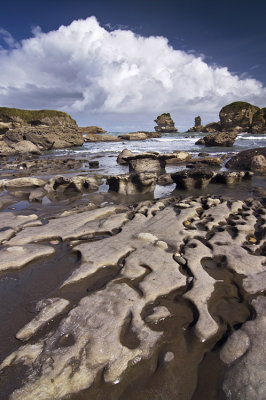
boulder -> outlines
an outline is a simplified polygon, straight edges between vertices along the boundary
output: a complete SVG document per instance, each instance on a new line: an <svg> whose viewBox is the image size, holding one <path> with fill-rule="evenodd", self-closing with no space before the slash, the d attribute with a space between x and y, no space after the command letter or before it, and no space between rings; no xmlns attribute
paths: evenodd
<svg viewBox="0 0 266 400"><path fill-rule="evenodd" d="M121 153L118 155L117 159L117 163L121 165L126 165L128 164L127 157L134 156L134 153L127 149L123 149Z"/></svg>
<svg viewBox="0 0 266 400"><path fill-rule="evenodd" d="M36 154L40 155L41 153L39 147L30 141L26 140L23 140L23 141L13 144L12 143L10 147L11 147L15 150L16 154L26 154L30 153L32 154Z"/></svg>
<svg viewBox="0 0 266 400"><path fill-rule="evenodd" d="M257 172L264 172L265 170L266 147L261 147L263 148L258 148L249 150L245 150L241 152L240 152L231 158L225 165L228 168L232 169L236 169L253 170Z"/></svg>
<svg viewBox="0 0 266 400"><path fill-rule="evenodd" d="M161 186L165 186L173 184L174 182L172 178L170 173L164 173L166 174L162 174L158 176L157 180L157 184Z"/></svg>
<svg viewBox="0 0 266 400"><path fill-rule="evenodd" d="M165 166L166 162L161 158L157 156L153 157L151 156L153 155L148 155L146 156L137 157L135 156L132 160L129 156L128 158L129 162L129 171L132 172L150 172L148 171L160 172L165 170Z"/></svg>
<svg viewBox="0 0 266 400"><path fill-rule="evenodd" d="M172 119L170 113L163 113L163 114L158 116L155 120L155 121L157 124L158 125L154 128L156 132L165 133L165 132L169 133L174 132L172 133L176 133L179 131L175 127L174 121Z"/></svg>
<svg viewBox="0 0 266 400"><path fill-rule="evenodd" d="M0 122L0 134L3 134L7 132L11 126L11 124L10 123Z"/></svg>
<svg viewBox="0 0 266 400"><path fill-rule="evenodd" d="M2 183L5 188L28 187L41 187L45 185L46 183L47 182L43 180L38 178L30 177L22 177L20 178L16 178L9 180L4 180Z"/></svg>
<svg viewBox="0 0 266 400"><path fill-rule="evenodd" d="M189 160L189 164L187 164L187 167L190 166L194 167L196 165L205 165L216 166L220 166L222 165L222 161L220 158L216 157L211 157L205 156L207 157L200 157Z"/></svg>
<svg viewBox="0 0 266 400"><path fill-rule="evenodd" d="M250 169L257 172L266 172L266 160L265 156L261 155L255 155L251 160L251 164Z"/></svg>
<svg viewBox="0 0 266 400"><path fill-rule="evenodd" d="M246 132L250 132L253 122L253 118L256 113L260 110L260 108L246 102L238 101L240 102L235 102L225 106L221 110L219 114L220 119L222 128L223 131Z"/></svg>
<svg viewBox="0 0 266 400"><path fill-rule="evenodd" d="M173 165L183 163L191 159L192 157L188 152L182 151L176 151L172 153L170 153L164 154L164 155L166 159L166 164L169 165Z"/></svg>
<svg viewBox="0 0 266 400"><path fill-rule="evenodd" d="M104 130L100 127L96 126L89 126L87 127L80 127L78 128L79 132L81 132L83 134L104 134L108 132Z"/></svg>
<svg viewBox="0 0 266 400"><path fill-rule="evenodd" d="M237 137L237 132L218 132L220 133L210 134L198 140L195 144L198 145L204 145L208 147L215 146L232 147Z"/></svg>
<svg viewBox="0 0 266 400"><path fill-rule="evenodd" d="M250 172L238 171L231 172L227 171L223 171L218 173L213 177L211 182L214 183L220 183L228 185L235 184L243 180L251 179L253 175L254 174Z"/></svg>
<svg viewBox="0 0 266 400"><path fill-rule="evenodd" d="M155 188L156 182L156 174L150 173L136 173L134 174L127 174L121 175L111 176L107 178L107 183L109 186L109 191L113 191L125 195L153 193Z"/></svg>
<svg viewBox="0 0 266 400"><path fill-rule="evenodd" d="M97 160L92 160L94 161L89 161L89 167L92 168L98 168L99 166L99 161Z"/></svg>
<svg viewBox="0 0 266 400"><path fill-rule="evenodd" d="M74 176L70 178L58 175L52 178L47 183L44 188L47 193L63 193L67 191L79 192L90 191L97 191L100 184L102 184L102 180L100 176L98 177Z"/></svg>
<svg viewBox="0 0 266 400"><path fill-rule="evenodd" d="M31 192L29 196L29 201L32 202L41 202L43 198L45 195L45 193L43 189L39 188L36 189L32 191Z"/></svg>
<svg viewBox="0 0 266 400"><path fill-rule="evenodd" d="M213 177L214 173L208 169L198 168L193 168L195 169L188 170L184 170L173 173L171 176L173 180L176 185L176 189L181 189L190 190L196 188L205 188L209 183Z"/></svg>
<svg viewBox="0 0 266 400"><path fill-rule="evenodd" d="M0 141L0 156L11 156L17 154L15 149L14 148L9 146L6 142L7 141L1 140Z"/></svg>
<svg viewBox="0 0 266 400"><path fill-rule="evenodd" d="M192 157L189 153L182 151L177 151L172 153L164 153L160 154L155 152L149 152L136 154L132 153L127 156L123 156L123 161L129 165L129 171L139 172L152 171L160 172L164 172L166 163L169 164L179 164L188 160Z"/></svg>

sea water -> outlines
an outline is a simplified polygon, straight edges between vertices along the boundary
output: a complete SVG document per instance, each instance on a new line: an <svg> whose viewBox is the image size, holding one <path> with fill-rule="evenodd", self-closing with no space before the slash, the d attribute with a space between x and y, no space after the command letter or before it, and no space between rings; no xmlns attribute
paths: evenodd
<svg viewBox="0 0 266 400"><path fill-rule="evenodd" d="M60 156L66 155L70 157L77 156L88 160L97 159L100 165L98 172L111 175L119 174L128 172L128 167L118 165L116 159L119 153L126 148L135 153L140 153L148 151L152 151L160 153L170 153L174 151L186 151L195 157L201 152L208 152L210 156L214 156L226 153L234 154L240 151L260 147L266 146L266 134L253 134L245 133L239 134L233 146L231 147L208 147L194 144L198 139L206 135L201 133L190 134L186 133L171 133L163 135L161 138L155 138L139 141L105 142L85 142L82 147L77 147L69 149L56 150L48 153ZM167 167L167 172L173 172L181 167L177 166ZM110 132L111 135L116 136L123 134L116 132Z"/></svg>

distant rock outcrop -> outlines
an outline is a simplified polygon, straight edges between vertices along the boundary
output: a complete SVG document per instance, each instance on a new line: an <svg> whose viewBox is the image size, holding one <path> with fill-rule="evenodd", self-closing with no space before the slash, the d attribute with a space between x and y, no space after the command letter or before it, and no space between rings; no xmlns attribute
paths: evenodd
<svg viewBox="0 0 266 400"><path fill-rule="evenodd" d="M143 131L139 131L137 132L133 132L117 136L121 139L124 140L136 141L134 140L144 140L152 138L157 138L161 137L161 133L159 132L151 132Z"/></svg>
<svg viewBox="0 0 266 400"><path fill-rule="evenodd" d="M118 142L122 140L117 137L118 136L113 136L108 134L90 133L87 134L83 136L85 142Z"/></svg>
<svg viewBox="0 0 266 400"><path fill-rule="evenodd" d="M199 116L195 117L194 127L190 128L187 132L202 132L204 127L201 123L201 118L202 117Z"/></svg>
<svg viewBox="0 0 266 400"><path fill-rule="evenodd" d="M155 119L155 121L157 124L158 125L154 128L156 132L165 133L174 133L178 132L177 128L175 128L175 126L174 122L171 117L170 113L163 113Z"/></svg>
<svg viewBox="0 0 266 400"><path fill-rule="evenodd" d="M187 132L204 132L208 133L223 132L237 132L262 133L266 133L266 108L261 109L258 107L246 102L238 101L225 106L221 109L219 115L221 121L210 123L204 126L200 125L201 121L200 117L195 117L195 123L194 127L190 128Z"/></svg>
<svg viewBox="0 0 266 400"><path fill-rule="evenodd" d="M222 108L219 114L222 130L227 131L234 131L241 132L245 131L248 132L252 132L253 120L255 115L258 114L260 115L260 108L248 103L244 102L234 102ZM265 125L265 119L264 122Z"/></svg>

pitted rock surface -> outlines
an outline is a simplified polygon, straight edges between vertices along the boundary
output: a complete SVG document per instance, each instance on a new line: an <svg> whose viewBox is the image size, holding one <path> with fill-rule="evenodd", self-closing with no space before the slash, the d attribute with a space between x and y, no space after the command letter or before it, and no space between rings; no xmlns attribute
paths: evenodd
<svg viewBox="0 0 266 400"><path fill-rule="evenodd" d="M153 202L149 201L130 207L111 206L49 219L45 225L35 216L20 218L10 213L7 218L2 216L0 227L12 232L7 234L1 251L13 258L18 266L26 268L30 260L23 255L31 249L31 254L44 248L52 252L59 241L70 243L74 252L79 255L80 262L62 281L50 300L44 299L44 305L32 321L20 327L17 337L26 342L6 356L1 365L2 373L22 364L27 367L27 372L20 385L10 396L10 400L58 399L91 387L101 373L105 382L119 383L143 362L149 362L165 338L166 332L163 324L173 318L172 307L176 307L177 301L190 307L193 323L190 328L204 347L209 342L218 340L223 333L224 325L210 306L219 296L218 286L222 281L215 276L220 267L216 260L223 258L223 267L230 276L242 277L244 289L252 295L265 291L266 258L263 252L263 237L259 234L265 223L265 214L260 202L228 201L220 197L192 197L180 201L173 198ZM223 386L225 392L228 396L233 393L232 399L263 399L265 365L262 356L266 350L265 338L261 333L265 331L265 318L263 307L265 298L261 295L251 303L258 313L230 337L222 354L222 359L230 365ZM173 350L169 349L161 354L161 359L170 364L178 358ZM230 351L236 337L242 338L233 355ZM97 282L100 276L105 276L103 283L96 287L90 286L91 280ZM59 316L59 321L49 330L50 321ZM66 297L77 287L75 300ZM212 261L212 271L205 267L205 260ZM252 244L249 237L255 237L256 243ZM11 268L14 263L10 262L5 268ZM43 252L42 257L52 256ZM90 290L81 289L85 284ZM31 227L26 224L37 224Z"/></svg>

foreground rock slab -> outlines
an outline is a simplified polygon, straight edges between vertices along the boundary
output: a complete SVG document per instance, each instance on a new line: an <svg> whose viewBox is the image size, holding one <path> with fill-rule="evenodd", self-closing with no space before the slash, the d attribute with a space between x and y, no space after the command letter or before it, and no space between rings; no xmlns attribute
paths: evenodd
<svg viewBox="0 0 266 400"><path fill-rule="evenodd" d="M74 252L79 254L80 262L70 274L64 278L58 290L38 307L39 314L17 332L17 337L26 342L7 354L0 367L2 373L17 371L23 366L26 370L25 376L10 396L10 400L57 399L90 388L101 374L103 382L117 384L150 360L171 363L176 357L174 351L167 348L162 357L161 345L167 346L168 334L164 325L154 326L172 318L173 306L185 302L191 313L193 323L182 327L180 336L190 329L190 337L195 334L202 346L209 342L211 347L225 334L227 327L233 332L220 356L229 366L223 385L225 393L235 395L234 399L263 399L265 366L263 356L266 349L265 339L262 334L265 330L265 298L260 294L265 288L266 257L263 252L263 239L260 233L266 223L266 213L260 201L231 201L218 197L205 196L180 200L176 198L142 202L131 207L111 206L52 219L44 226L25 227L14 225L15 235L4 243L4 251L12 253L13 246L45 246L40 242L58 239L70 243ZM228 304L243 305L242 288L239 283L241 276L246 284L246 293L259 295L250 305L257 311L253 320L247 321L252 316L240 317L241 330L235 330L238 322L223 313L223 304L228 300ZM67 298L73 288L77 288L75 301ZM60 320L49 329L49 321L59 316ZM234 346L236 335L239 339L239 346L231 352L230 347ZM89 284L98 280L104 275L104 281L98 286ZM255 237L256 243L249 242L251 237ZM225 279L219 279L223 269Z"/></svg>

